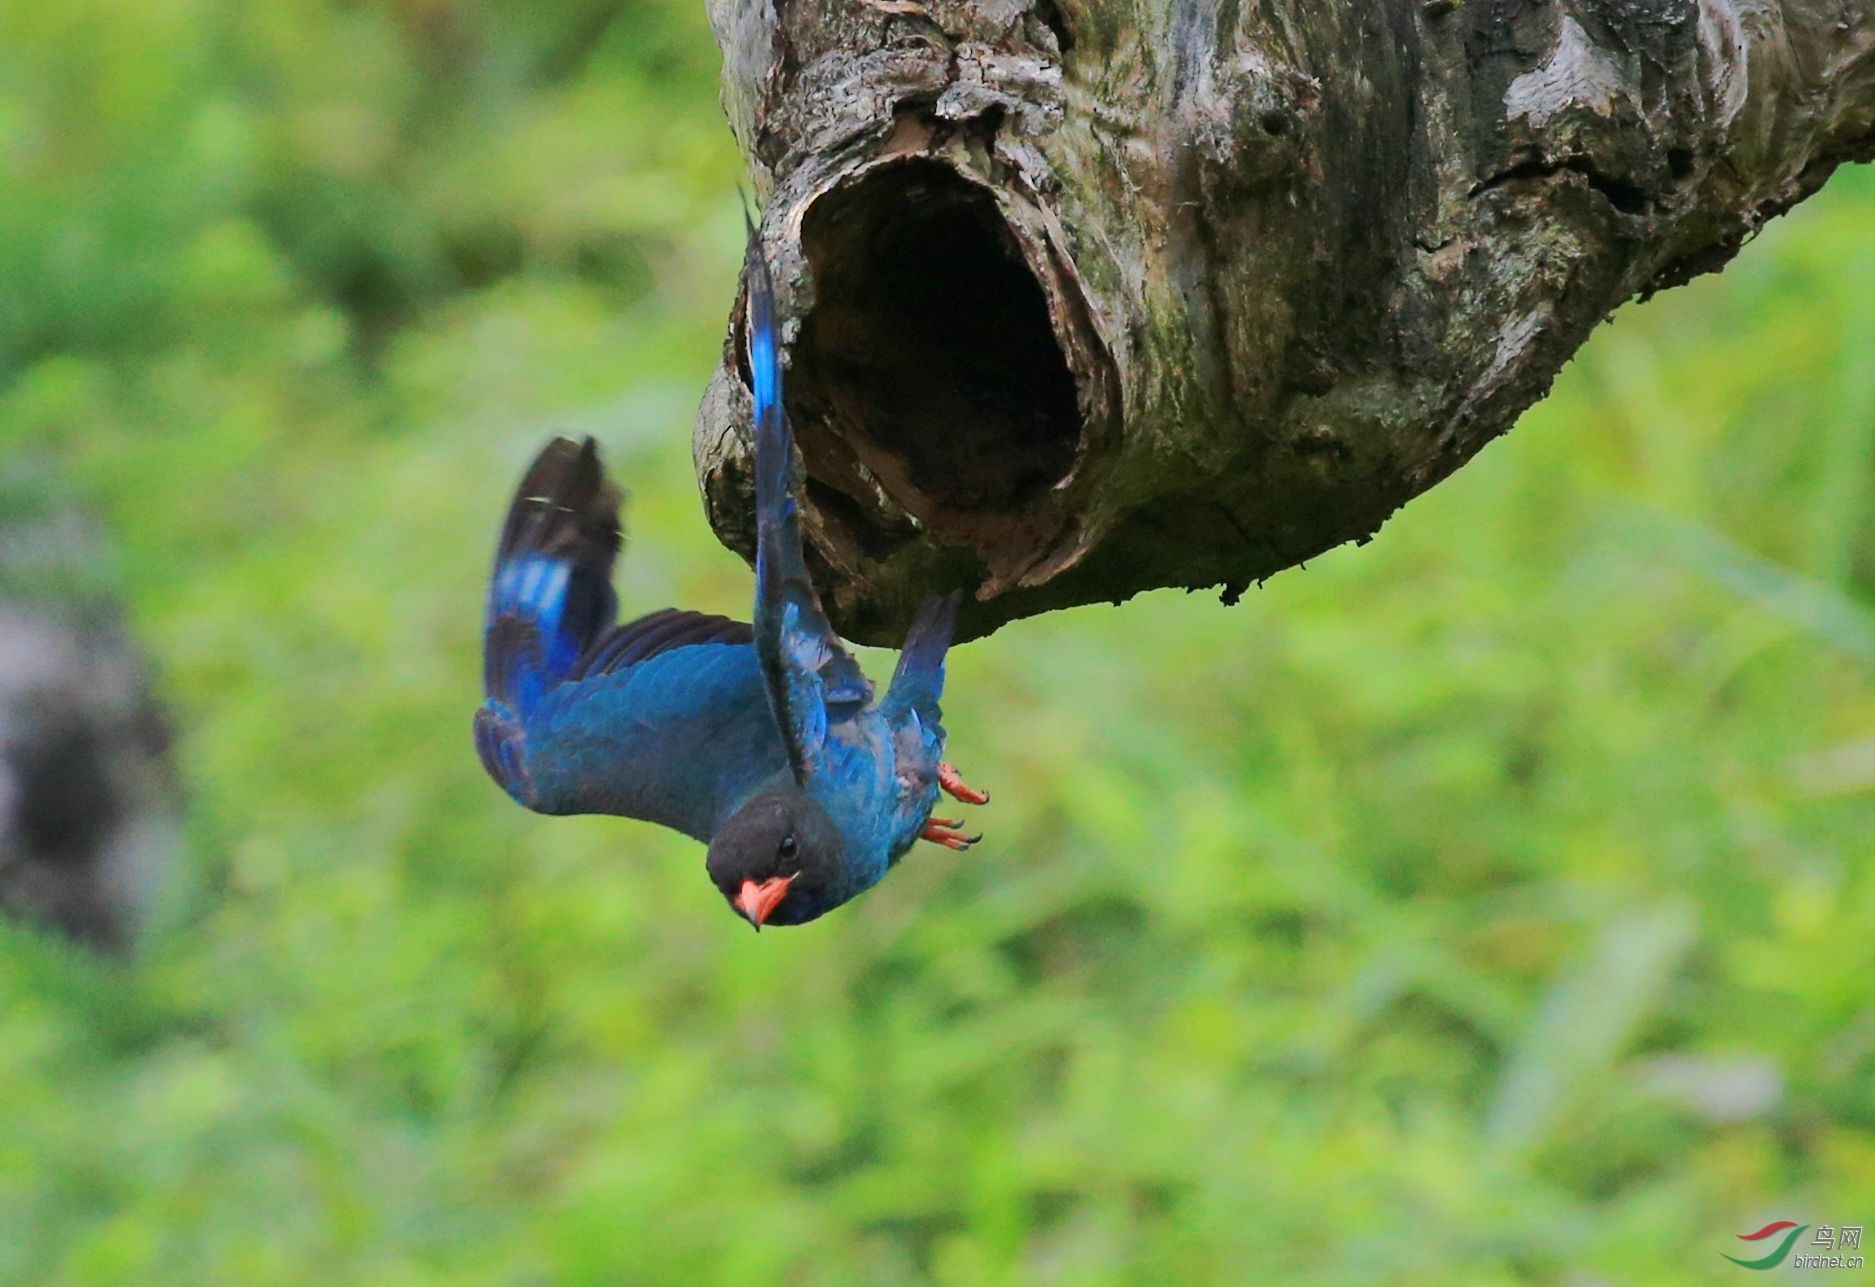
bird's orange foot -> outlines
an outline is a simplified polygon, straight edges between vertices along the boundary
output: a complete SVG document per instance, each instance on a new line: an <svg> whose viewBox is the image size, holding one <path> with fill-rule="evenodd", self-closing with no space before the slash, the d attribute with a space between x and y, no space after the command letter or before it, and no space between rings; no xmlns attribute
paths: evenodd
<svg viewBox="0 0 1875 1287"><path fill-rule="evenodd" d="M947 763L940 763L938 767L938 778L940 786L945 792L961 802L973 805L983 805L988 803L990 799L989 793L969 786L954 767Z"/></svg>
<svg viewBox="0 0 1875 1287"><path fill-rule="evenodd" d="M928 818L920 834L921 838L957 851L968 849L980 840L981 836L970 836L961 831L961 822L936 818Z"/></svg>

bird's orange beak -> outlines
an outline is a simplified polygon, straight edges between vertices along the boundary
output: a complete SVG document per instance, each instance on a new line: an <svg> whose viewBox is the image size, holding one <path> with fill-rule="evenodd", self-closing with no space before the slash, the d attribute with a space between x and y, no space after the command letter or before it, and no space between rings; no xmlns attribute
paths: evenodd
<svg viewBox="0 0 1875 1287"><path fill-rule="evenodd" d="M786 895L789 887L798 874L784 877L776 876L760 883L745 879L732 904L758 931Z"/></svg>

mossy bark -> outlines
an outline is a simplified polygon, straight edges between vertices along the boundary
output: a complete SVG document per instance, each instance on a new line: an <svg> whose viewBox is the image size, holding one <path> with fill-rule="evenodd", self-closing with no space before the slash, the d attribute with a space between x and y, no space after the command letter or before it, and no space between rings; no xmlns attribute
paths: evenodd
<svg viewBox="0 0 1875 1287"><path fill-rule="evenodd" d="M760 232L782 295L791 411L806 467L810 554L834 620L854 639L893 644L920 598L961 584L975 591L962 631L980 635L1013 618L1164 586L1241 588L1343 541L1366 539L1395 509L1454 470L1534 402L1594 327L1621 303L1721 266L1763 222L1816 190L1838 163L1875 155L1875 5L1862 0L1382 0L1346 5L1287 0L711 0L724 60L724 103L765 202ZM729 546L751 553L746 377L736 319L698 416L696 466L712 524Z"/></svg>

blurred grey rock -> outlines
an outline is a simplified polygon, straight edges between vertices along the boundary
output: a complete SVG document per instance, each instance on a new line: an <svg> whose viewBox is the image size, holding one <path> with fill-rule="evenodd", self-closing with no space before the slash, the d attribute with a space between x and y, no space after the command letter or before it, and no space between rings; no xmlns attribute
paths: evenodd
<svg viewBox="0 0 1875 1287"><path fill-rule="evenodd" d="M96 544L68 506L49 506L43 489L14 475L0 481L0 909L56 928L91 946L118 952L130 946L177 840L176 788L167 758L168 733L151 694L144 666L95 576Z"/></svg>

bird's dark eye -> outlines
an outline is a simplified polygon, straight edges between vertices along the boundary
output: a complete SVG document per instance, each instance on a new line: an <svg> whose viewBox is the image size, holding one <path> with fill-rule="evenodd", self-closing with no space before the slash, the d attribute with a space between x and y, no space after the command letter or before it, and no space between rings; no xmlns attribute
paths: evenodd
<svg viewBox="0 0 1875 1287"><path fill-rule="evenodd" d="M784 858L791 858L796 854L798 846L795 837L787 834L781 841L779 847L779 855Z"/></svg>

